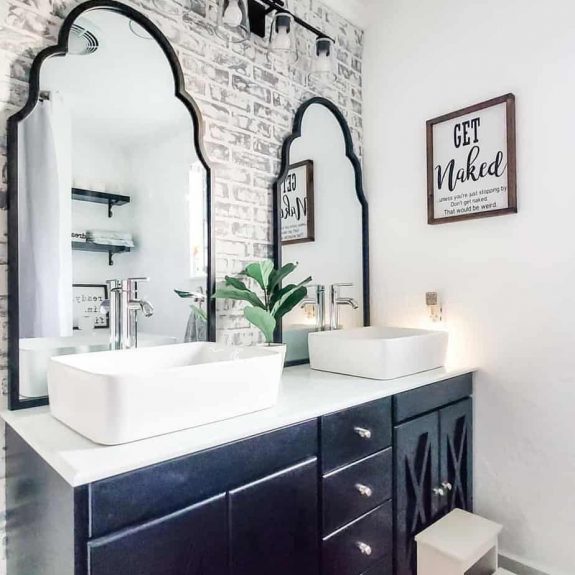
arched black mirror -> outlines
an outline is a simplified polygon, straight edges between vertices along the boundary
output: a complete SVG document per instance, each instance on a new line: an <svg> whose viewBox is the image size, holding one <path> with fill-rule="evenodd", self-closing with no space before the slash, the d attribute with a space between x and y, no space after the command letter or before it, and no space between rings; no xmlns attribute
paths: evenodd
<svg viewBox="0 0 575 575"><path fill-rule="evenodd" d="M30 72L30 96L24 108L9 119L9 319L10 409L47 404L47 367L51 356L106 350L215 339L215 309L211 296L214 285L210 171L202 145L202 125L198 109L184 88L184 77L174 50L160 30L139 12L113 0L96 0L79 5L64 21L57 46L46 49L36 57ZM127 313L120 325L116 306L125 298Z"/></svg>
<svg viewBox="0 0 575 575"><path fill-rule="evenodd" d="M313 98L302 105L296 114L292 132L283 145L282 169L274 190L274 259L277 266L295 262L299 264L293 278L294 284L311 275L312 283L308 289L308 299L285 316L276 336L276 340L287 345L286 365L292 365L309 362L308 335L313 331L369 326L369 252L368 205L363 189L361 164L354 150L352 138L346 119L336 105L324 98Z"/></svg>

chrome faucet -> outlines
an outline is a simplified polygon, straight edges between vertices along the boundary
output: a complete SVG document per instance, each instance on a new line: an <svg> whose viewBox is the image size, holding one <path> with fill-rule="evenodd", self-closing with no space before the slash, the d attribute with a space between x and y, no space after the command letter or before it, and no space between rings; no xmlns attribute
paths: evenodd
<svg viewBox="0 0 575 575"><path fill-rule="evenodd" d="M149 281L149 278L130 278L123 280L114 279L108 281L109 299L102 303L102 313L109 312L110 320L110 349L115 350L136 348L138 343L137 332L137 313L142 312L145 317L151 317L155 310L149 301L138 298L138 283Z"/></svg>
<svg viewBox="0 0 575 575"><path fill-rule="evenodd" d="M353 283L338 283L330 286L330 330L336 330L340 329L339 320L339 307L346 305L350 306L355 310L359 308L358 303L353 298L340 296L340 288L345 287L352 287Z"/></svg>
<svg viewBox="0 0 575 575"><path fill-rule="evenodd" d="M301 309L307 305L311 305L314 306L316 325L316 331L323 331L325 328L325 286L320 284L316 285L309 285L308 288L315 288L315 292L314 296L308 296L300 303Z"/></svg>

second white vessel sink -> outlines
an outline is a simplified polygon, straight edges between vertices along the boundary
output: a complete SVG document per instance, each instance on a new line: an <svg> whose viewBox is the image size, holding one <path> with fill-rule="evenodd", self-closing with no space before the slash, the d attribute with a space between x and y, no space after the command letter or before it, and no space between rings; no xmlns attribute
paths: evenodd
<svg viewBox="0 0 575 575"><path fill-rule="evenodd" d="M380 380L394 379L441 367L445 364L448 336L447 332L416 329L388 327L366 327L354 329L318 332L309 334L310 365L312 369Z"/></svg>
<svg viewBox="0 0 575 575"><path fill-rule="evenodd" d="M48 374L50 405L52 415L79 433L97 443L111 445L124 443L172 432L269 408L277 402L282 369L282 355L262 347L235 347L212 343L187 343L153 348L102 352L51 358Z"/></svg>

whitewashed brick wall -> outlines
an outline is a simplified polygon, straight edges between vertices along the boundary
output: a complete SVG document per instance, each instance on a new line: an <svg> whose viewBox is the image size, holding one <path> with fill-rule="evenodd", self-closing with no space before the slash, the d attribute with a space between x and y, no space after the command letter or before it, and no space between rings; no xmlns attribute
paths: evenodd
<svg viewBox="0 0 575 575"><path fill-rule="evenodd" d="M217 276L238 272L251 260L271 257L271 186L278 173L281 144L290 131L294 113L301 103L315 95L322 95L332 100L343 110L351 127L357 150L361 156L362 126L362 89L361 85L363 33L317 0L290 0L291 9L336 39L338 44L339 78L331 87L319 87L308 84L307 75L313 37L302 29L298 29L302 56L296 65L290 66L268 58L264 41L253 37L245 44L230 44L215 35L217 12L216 0L136 0L127 2L150 18L172 42L184 69L187 89L198 104L205 121L205 145L213 171ZM24 105L28 90L27 77L32 60L42 48L55 44L58 31L64 18L80 1L54 0L0 0L0 192L0 206L5 206L6 186L6 119ZM258 337L244 320L238 306L222 304L218 311L218 338L225 341L248 343ZM0 211L0 374L4 395L6 387L6 263L6 212ZM4 508L4 487L0 484L0 514ZM5 572L4 561L0 561L0 575ZM3 531L3 516L0 520L0 537ZM3 459L0 463L0 477L4 470Z"/></svg>

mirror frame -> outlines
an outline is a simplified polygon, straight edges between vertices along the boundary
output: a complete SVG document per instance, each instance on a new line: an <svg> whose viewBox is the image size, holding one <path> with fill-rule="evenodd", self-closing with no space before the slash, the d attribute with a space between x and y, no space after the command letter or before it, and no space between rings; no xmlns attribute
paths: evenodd
<svg viewBox="0 0 575 575"><path fill-rule="evenodd" d="M212 295L215 289L214 216L212 206L212 175L203 143L204 126L199 108L185 88L185 79L177 54L167 38L157 26L143 14L131 7L115 0L90 0L79 5L71 11L64 21L58 35L58 43L41 51L34 59L29 75L29 91L28 98L23 108L7 119L7 159L8 193L7 197L8 219L8 404L10 411L46 405L50 402L48 396L22 399L19 393L19 290L18 259L18 189L18 124L32 112L39 100L41 66L48 58L67 55L68 39L73 22L84 13L98 9L105 9L117 12L133 20L145 29L162 49L170 65L174 80L175 97L182 102L189 112L193 123L195 148L199 159L206 170L207 268L207 289L208 341L216 341L216 305Z"/></svg>
<svg viewBox="0 0 575 575"><path fill-rule="evenodd" d="M346 119L340 109L329 99L322 97L313 97L302 104L297 111L293 123L292 132L285 140L282 147L281 165L280 173L273 186L273 258L274 264L278 269L282 264L281 221L281 211L280 207L281 197L280 183L285 179L289 170L291 147L294 141L302 136L302 126L305 114L312 105L317 104L324 106L330 111L339 123L345 142L345 152L354 169L355 181L355 191L362 210L362 251L363 289L363 326L370 326L370 298L369 239L369 208L363 185L363 176L361 162L355 152L352 135ZM274 335L274 342L282 343L282 320ZM309 360L286 361L286 366L300 365L309 363Z"/></svg>

